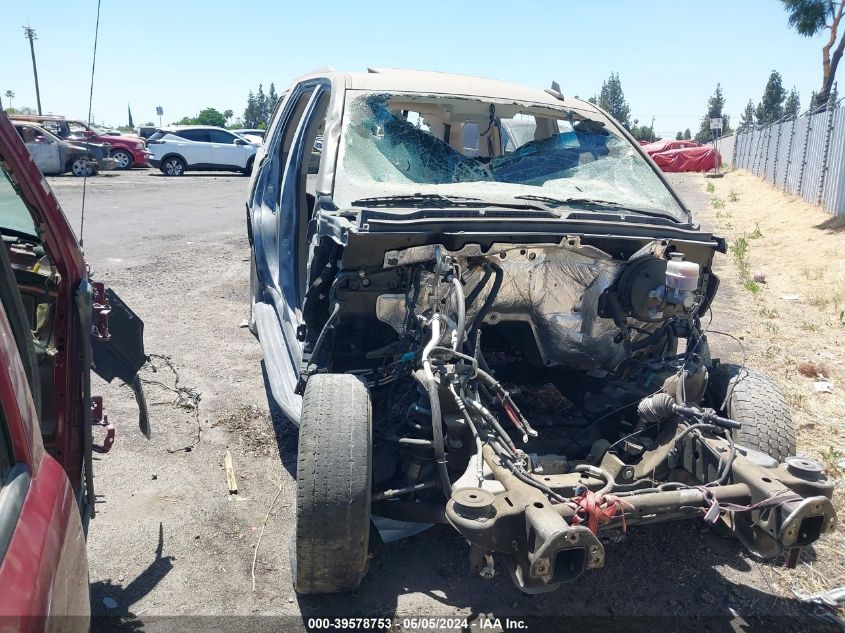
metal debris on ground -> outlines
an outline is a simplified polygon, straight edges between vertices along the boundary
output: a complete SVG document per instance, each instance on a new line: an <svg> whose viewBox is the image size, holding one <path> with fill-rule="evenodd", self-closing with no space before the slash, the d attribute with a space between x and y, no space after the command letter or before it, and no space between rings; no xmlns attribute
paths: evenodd
<svg viewBox="0 0 845 633"><path fill-rule="evenodd" d="M158 359L174 376L174 384L171 386L161 381L142 378L141 383L157 386L175 394L174 407L182 408L193 413L197 426L197 434L189 445L175 449L166 449L168 453L189 452L201 441L201 425L199 415L199 406L202 396L201 392L192 387L180 385L180 375L169 356L157 354L149 354L150 360L142 367L156 374L160 368L156 366L153 359Z"/></svg>

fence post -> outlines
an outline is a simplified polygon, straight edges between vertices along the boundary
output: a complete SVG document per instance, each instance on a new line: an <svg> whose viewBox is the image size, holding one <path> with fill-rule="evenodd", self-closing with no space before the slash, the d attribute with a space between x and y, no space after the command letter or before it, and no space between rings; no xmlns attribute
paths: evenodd
<svg viewBox="0 0 845 633"><path fill-rule="evenodd" d="M792 153L797 117L796 117L791 120L791 127L790 136L787 153L787 161L783 181L783 189L786 193L787 189L789 169L792 162Z"/></svg>
<svg viewBox="0 0 845 633"><path fill-rule="evenodd" d="M759 149L760 145L760 137L763 133L756 134L757 138L754 138L754 136L757 131L756 129L752 132L753 150L753 156L750 164L750 168L751 173L756 175L756 166L758 162Z"/></svg>
<svg viewBox="0 0 845 633"><path fill-rule="evenodd" d="M798 184L796 194L803 197L802 193L804 176L806 169L806 164L809 140L812 126L812 121L813 117L812 110L808 110L808 120L803 149Z"/></svg>
<svg viewBox="0 0 845 633"><path fill-rule="evenodd" d="M772 125L773 124L769 123L769 127L766 128L766 152L763 158L763 172L759 175L763 177L763 180L766 180L766 174L769 170L769 149L772 144Z"/></svg>
<svg viewBox="0 0 845 633"><path fill-rule="evenodd" d="M781 137L782 132L782 128L783 122L778 124L775 152L774 158L772 180L771 182L775 187L777 182L777 170Z"/></svg>
<svg viewBox="0 0 845 633"><path fill-rule="evenodd" d="M732 148L731 165L736 166L737 146L739 142L739 132L735 132L736 136L734 144Z"/></svg>
<svg viewBox="0 0 845 633"><path fill-rule="evenodd" d="M817 199L817 204L821 205L823 201L824 188L828 166L829 150L833 124L834 107L833 96L837 91L835 83L833 88L829 93L827 105L827 112L828 114L822 160Z"/></svg>

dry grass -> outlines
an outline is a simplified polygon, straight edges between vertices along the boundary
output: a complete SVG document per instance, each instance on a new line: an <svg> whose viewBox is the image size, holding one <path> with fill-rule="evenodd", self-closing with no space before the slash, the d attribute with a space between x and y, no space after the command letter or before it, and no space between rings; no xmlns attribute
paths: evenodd
<svg viewBox="0 0 845 633"><path fill-rule="evenodd" d="M728 201L723 212L715 214L717 227L733 246L731 264L722 267L723 282L735 288L737 309L745 318L733 333L744 339L750 364L768 372L778 383L791 406L798 431L798 452L825 463L828 475L838 480L834 501L840 518L838 529L815 544L815 561L805 555L795 572L769 567L773 582L779 589L804 594L845 585L845 472L836 466L845 452L845 264L845 218L834 218L821 208L784 193L746 172L732 171L713 183L716 190L707 192ZM825 375L833 386L834 393L817 393L813 383ZM748 283L750 277L760 272L765 276L766 284Z"/></svg>

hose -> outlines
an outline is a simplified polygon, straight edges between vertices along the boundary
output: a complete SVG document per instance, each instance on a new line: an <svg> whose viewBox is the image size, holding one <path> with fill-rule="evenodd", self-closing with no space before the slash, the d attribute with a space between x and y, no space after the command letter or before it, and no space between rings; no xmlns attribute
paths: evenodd
<svg viewBox="0 0 845 633"><path fill-rule="evenodd" d="M414 375L423 385L427 391L430 402L433 444L438 471L443 491L448 500L451 496L451 488L445 457L445 444L443 434L441 410L437 383L434 376L429 355L439 342L441 333L440 326L440 314L435 314L431 320L432 337L424 349L422 355L422 362L425 375L424 383L415 372Z"/></svg>
<svg viewBox="0 0 845 633"><path fill-rule="evenodd" d="M581 472L597 478L603 479L605 482L605 486L595 493L600 496L613 490L616 484L614 477L606 470L592 465L584 464L576 466L573 470L576 472Z"/></svg>
<svg viewBox="0 0 845 633"><path fill-rule="evenodd" d="M511 452L516 452L516 447L506 432L501 426L489 410L479 401L465 395L466 402L480 413L483 419L490 424L503 441L504 441Z"/></svg>
<svg viewBox="0 0 845 633"><path fill-rule="evenodd" d="M457 309L457 337L453 347L454 351L462 348L465 337L465 326L466 308L464 291L460 280L458 276L452 274L451 282L455 290Z"/></svg>
<svg viewBox="0 0 845 633"><path fill-rule="evenodd" d="M483 469L483 455L482 457L483 445L479 435L465 404L455 389L454 382L449 384L449 389L461 413L468 425L475 440L477 451L477 477L480 485L484 478Z"/></svg>
<svg viewBox="0 0 845 633"><path fill-rule="evenodd" d="M308 363L309 368L313 364L321 348L327 333L340 313L340 303L335 303L335 304L332 312L326 321L318 336L311 354L311 357Z"/></svg>

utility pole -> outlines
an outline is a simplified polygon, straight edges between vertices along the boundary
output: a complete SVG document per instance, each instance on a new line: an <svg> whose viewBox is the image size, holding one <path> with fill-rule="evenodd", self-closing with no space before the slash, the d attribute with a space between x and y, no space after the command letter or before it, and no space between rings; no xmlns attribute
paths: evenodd
<svg viewBox="0 0 845 633"><path fill-rule="evenodd" d="M38 79L36 62L34 50L34 41L37 37L35 30L28 26L23 27L25 34L25 38L29 40L30 45L34 77L38 111L39 115L42 115L42 110L40 98L40 93Z"/></svg>

